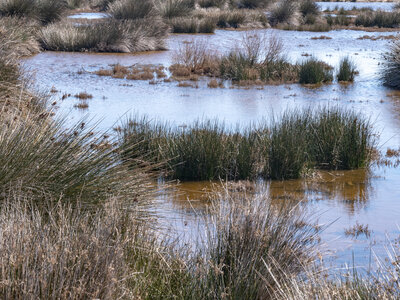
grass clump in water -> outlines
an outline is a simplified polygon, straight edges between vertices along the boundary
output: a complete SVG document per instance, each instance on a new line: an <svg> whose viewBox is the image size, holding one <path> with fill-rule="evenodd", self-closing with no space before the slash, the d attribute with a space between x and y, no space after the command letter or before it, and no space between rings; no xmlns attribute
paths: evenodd
<svg viewBox="0 0 400 300"><path fill-rule="evenodd" d="M366 167L371 159L371 152L375 144L369 121L355 113L337 109L327 109L284 112L280 120L274 119L269 125L265 122L239 130L225 127L223 123L212 121L197 122L187 127L171 127L167 124L152 124L147 120L133 119L123 126L121 137L122 144L135 144L140 140L148 141L143 146L141 153L155 153L157 158L162 161L168 161L167 177L182 180L209 180L222 179L233 180L262 178L269 179L287 179L300 178L307 169L315 167L325 169L356 169L362 167ZM126 157L131 157L130 153L125 153Z"/></svg>
<svg viewBox="0 0 400 300"><path fill-rule="evenodd" d="M376 141L371 130L371 124L369 120L361 117L357 113L336 108L325 109L321 109L319 113L314 115L310 127L310 132L312 143L309 144L309 150L315 162L319 168L334 169L354 169L366 167L371 160L372 150L375 146Z"/></svg>
<svg viewBox="0 0 400 300"><path fill-rule="evenodd" d="M200 33L214 33L216 26L215 22L211 19L203 18L205 19L199 19L201 20L192 17L186 18L188 17L178 17L180 18L175 18L170 20L169 23L172 28L172 32L175 33L189 33L193 34Z"/></svg>
<svg viewBox="0 0 400 300"><path fill-rule="evenodd" d="M142 19L152 17L156 15L157 13L156 7L154 1L150 0L117 0L109 4L107 11L113 18L118 19L128 20Z"/></svg>
<svg viewBox="0 0 400 300"><path fill-rule="evenodd" d="M300 65L299 78L299 83L304 84L318 84L327 82L331 82L333 79L332 68L324 63L315 59L311 58Z"/></svg>
<svg viewBox="0 0 400 300"><path fill-rule="evenodd" d="M32 18L46 24L59 20L67 9L67 4L65 1L53 0L0 0L0 16L11 16Z"/></svg>
<svg viewBox="0 0 400 300"><path fill-rule="evenodd" d="M384 56L384 61L381 68L381 77L384 85L396 89L400 89L400 41L397 37L397 39L390 43L389 50Z"/></svg>
<svg viewBox="0 0 400 300"><path fill-rule="evenodd" d="M158 9L162 17L169 19L179 17L183 17L187 16L191 14L195 7L195 2L192 0L167 0L163 1L159 1Z"/></svg>
<svg viewBox="0 0 400 300"><path fill-rule="evenodd" d="M358 15L355 21L355 25L357 26L372 27L376 26L380 28L395 28L399 26L400 22L400 13L396 11L389 12L378 10L379 11L368 12Z"/></svg>
<svg viewBox="0 0 400 300"><path fill-rule="evenodd" d="M298 209L284 205L276 207L272 206L270 200L263 196L239 196L226 192L218 195L218 201L213 201L212 214L204 220L207 225L207 246L204 251L201 267L193 294L194 299L201 299L226 297L230 299L255 299L266 298L283 283L284 276L279 278L279 282L275 282L273 277L265 267L264 262L275 263L272 273L279 269L287 275L291 274L298 275L302 272L302 263L308 265L315 257L314 247L317 243L317 231L311 226L298 226L302 223L307 225L307 216Z"/></svg>
<svg viewBox="0 0 400 300"><path fill-rule="evenodd" d="M299 6L299 10L303 17L305 17L308 15L312 15L317 16L321 13L320 12L318 5L312 0L304 0L302 1L301 1Z"/></svg>
<svg viewBox="0 0 400 300"><path fill-rule="evenodd" d="M295 2L292 0L282 0L271 10L269 20L271 25L274 26L278 24L279 23L286 23L290 21L290 20L293 16L296 10Z"/></svg>
<svg viewBox="0 0 400 300"><path fill-rule="evenodd" d="M356 67L354 63L349 57L345 57L340 60L339 67L339 71L336 77L339 82L353 82L354 78L357 73Z"/></svg>
<svg viewBox="0 0 400 300"><path fill-rule="evenodd" d="M121 21L111 19L89 25L76 26L70 23L58 23L52 24L42 29L40 33L40 40L43 48L47 50L58 51L82 51L105 52L133 52L142 51L161 50L165 49L164 40L168 29L164 23L160 20L154 19L150 22L149 20L125 20Z"/></svg>
<svg viewBox="0 0 400 300"><path fill-rule="evenodd" d="M220 67L220 76L224 78L237 82L245 81L278 82L289 82L297 80L297 67L287 62L282 54L283 46L281 40L274 36L267 37L265 36L247 34L242 41L242 47L221 58Z"/></svg>

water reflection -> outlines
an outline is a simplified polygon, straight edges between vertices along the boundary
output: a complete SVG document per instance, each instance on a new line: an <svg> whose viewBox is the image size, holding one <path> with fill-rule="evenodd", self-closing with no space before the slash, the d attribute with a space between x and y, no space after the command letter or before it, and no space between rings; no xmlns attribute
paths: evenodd
<svg viewBox="0 0 400 300"><path fill-rule="evenodd" d="M365 208L373 195L373 188L371 182L371 171L363 169L348 171L319 171L311 178L306 179L279 181L261 181L254 183L244 181L223 183L225 182L182 182L174 185L171 193L170 198L177 209L188 211L195 209L204 207L208 202L208 198L212 192L220 192L226 188L232 192L256 194L261 194L265 195L277 204L282 201L336 201L345 207L347 214L352 215L358 211Z"/></svg>

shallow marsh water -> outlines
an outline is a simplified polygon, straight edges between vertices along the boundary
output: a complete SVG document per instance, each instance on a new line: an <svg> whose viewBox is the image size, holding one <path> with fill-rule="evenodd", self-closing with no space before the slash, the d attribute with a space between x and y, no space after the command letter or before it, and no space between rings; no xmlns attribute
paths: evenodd
<svg viewBox="0 0 400 300"><path fill-rule="evenodd" d="M370 8L374 10L392 11L396 3L394 2L316 2L321 10L321 11L328 10L334 10L343 8L345 10L351 10L355 7L357 9Z"/></svg>
<svg viewBox="0 0 400 300"><path fill-rule="evenodd" d="M336 67L341 57L348 56L356 62L359 73L352 85L341 85L336 82L315 88L306 87L296 84L275 85L245 88L229 88L229 82L224 89L207 89L208 79L200 80L197 88L181 88L174 82L150 85L148 81L136 81L98 76L90 72L118 63L125 66L136 64L160 64L167 66L171 64L174 52L170 51L136 54L98 54L45 52L25 60L25 66L35 74L39 88L48 90L52 87L59 91L53 98L59 99L63 93L75 94L85 91L93 95L93 99L87 101L89 107L86 111L73 108L79 101L72 97L57 101L58 113L67 116L67 122L76 122L87 116L100 121L99 128L108 130L130 114L145 114L154 119L171 122L179 125L190 123L199 118L217 118L232 126L239 123L245 125L278 114L286 109L323 106L340 106L358 111L371 118L375 129L380 133L379 148L383 153L388 148L398 149L400 145L400 97L394 95L379 82L379 66L389 41L382 40L358 39L365 35L380 36L393 34L388 32L371 33L344 30L322 33L332 39L311 39L321 33L283 31L270 29L257 31L279 36L285 45L288 58L294 62L306 59L305 55L312 55ZM393 167L373 166L370 171L362 170L342 172L323 172L312 179L268 182L258 185L257 191L267 193L276 201L301 200L310 211L316 211L320 223L327 224L333 222L322 234L323 249L332 252L332 257L337 265L352 262L353 252L356 265L367 265L371 255L370 246L378 255L385 252L384 245L387 235L394 239L399 232L400 208L400 169ZM197 182L193 183L182 183L174 188L175 192L160 196L161 207L158 213L181 232L188 232L195 236L199 226L195 211L205 209L204 193L211 189L212 183ZM182 42L197 39L205 41L211 49L221 52L228 51L240 42L245 32L217 30L214 35L171 35L168 40L168 49L177 49ZM367 224L373 232L370 240L360 236L357 240L344 236L344 230L356 223Z"/></svg>

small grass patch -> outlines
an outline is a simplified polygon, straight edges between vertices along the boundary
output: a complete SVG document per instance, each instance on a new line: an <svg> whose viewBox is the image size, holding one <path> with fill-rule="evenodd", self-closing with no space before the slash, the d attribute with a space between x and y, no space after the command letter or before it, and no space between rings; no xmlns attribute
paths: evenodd
<svg viewBox="0 0 400 300"><path fill-rule="evenodd" d="M346 229L345 230L345 235L353 237L357 239L360 235L365 235L366 238L369 238L371 234L372 231L370 230L368 225L359 224L357 221L356 224Z"/></svg>
<svg viewBox="0 0 400 300"><path fill-rule="evenodd" d="M353 82L354 78L357 73L356 67L354 62L348 57L345 57L340 60L339 69L339 71L336 77L339 82Z"/></svg>
<svg viewBox="0 0 400 300"><path fill-rule="evenodd" d="M93 97L92 95L85 92L81 92L75 95L74 96L74 97L79 99L82 100L92 99Z"/></svg>
<svg viewBox="0 0 400 300"><path fill-rule="evenodd" d="M329 66L324 63L313 58L307 60L300 65L299 76L299 83L304 84L317 84L329 82L333 81L332 67Z"/></svg>

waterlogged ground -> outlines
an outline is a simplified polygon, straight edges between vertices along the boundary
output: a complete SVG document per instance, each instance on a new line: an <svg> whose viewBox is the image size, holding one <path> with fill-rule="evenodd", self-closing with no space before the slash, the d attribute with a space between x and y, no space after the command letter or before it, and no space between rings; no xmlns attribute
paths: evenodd
<svg viewBox="0 0 400 300"><path fill-rule="evenodd" d="M229 125L245 125L281 112L286 109L337 105L358 111L371 118L375 130L380 133L379 150L385 154L388 148L398 149L400 145L400 97L380 85L379 70L383 52L387 49L387 40L359 39L366 35L378 37L387 36L393 33L368 33L360 31L333 31L322 34L332 39L311 39L322 35L319 33L264 30L257 32L277 35L283 40L288 58L294 62L303 60L309 54L336 67L341 57L348 55L354 60L359 71L355 83L347 86L334 83L316 88L305 87L297 84L244 88L231 88L230 83L226 82L226 88L211 89L207 87L208 78L195 83L199 87L179 87L177 82L151 84L147 81L136 81L98 76L90 72L118 63L125 66L136 64L161 64L167 66L171 64L174 51L169 51L132 55L69 53L43 53L25 60L25 67L34 72L39 88L48 90L53 87L57 110L61 114L67 116L67 123L74 123L85 117L100 120L100 128L105 130L116 125L130 114L145 114L154 119L167 121L177 124L187 124L199 118L217 118ZM323 250L328 250L336 265L351 264L354 254L355 264L366 266L374 252L381 256L385 251L384 245L388 239L397 238L400 212L400 168L373 165L370 171L360 170L345 172L323 172L307 180L279 181L260 183L255 189L244 184L241 189L269 194L275 201L301 200L310 211L314 211L314 218L322 224L332 224L322 232ZM210 190L213 183L183 183L175 188L175 192L159 196L163 208L158 212L183 233L187 232L195 236L199 226L195 213L205 208L205 193ZM240 42L245 32L219 30L213 35L172 35L168 41L168 49L177 49L182 42L200 39L208 43L210 48L220 52L228 51ZM357 223L368 226L372 232L370 240L361 235L358 239L345 236L344 230ZM71 96L61 101L61 95L65 93L73 95L83 91L93 95L93 99L87 100L88 110L80 110L74 107L79 101Z"/></svg>

